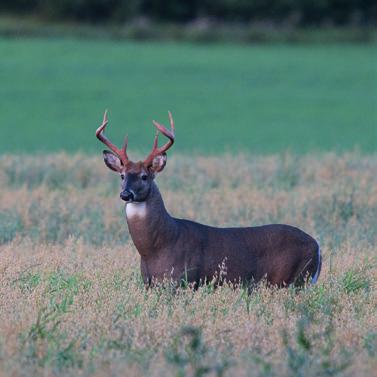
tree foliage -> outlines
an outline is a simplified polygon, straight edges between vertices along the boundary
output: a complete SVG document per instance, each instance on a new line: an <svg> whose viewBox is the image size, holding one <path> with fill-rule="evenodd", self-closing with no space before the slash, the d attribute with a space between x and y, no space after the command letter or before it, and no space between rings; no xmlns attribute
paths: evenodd
<svg viewBox="0 0 377 377"><path fill-rule="evenodd" d="M373 0L202 0L108 0L3 0L0 5L0 11L25 14L31 13L44 18L71 21L98 22L124 22L128 20L143 17L162 22L189 22L199 18L209 18L229 22L265 22L295 24L302 26L319 25L368 25L377 23L377 3Z"/></svg>

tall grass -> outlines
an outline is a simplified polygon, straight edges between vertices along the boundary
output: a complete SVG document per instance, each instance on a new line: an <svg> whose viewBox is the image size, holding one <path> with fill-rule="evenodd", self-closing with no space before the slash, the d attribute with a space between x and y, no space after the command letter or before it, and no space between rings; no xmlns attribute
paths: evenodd
<svg viewBox="0 0 377 377"><path fill-rule="evenodd" d="M0 374L6 376L42 375L75 376L139 376L143 375L160 376L372 376L377 365L377 298L376 294L377 270L376 248L377 234L377 155L363 156L354 153L337 156L332 154L299 156L290 154L262 157L246 155L211 157L174 156L158 180L167 208L174 215L220 226L253 225L272 222L283 222L299 226L320 240L324 259L322 272L318 284L297 292L293 289L277 290L260 286L251 295L241 288L204 286L195 292L185 287L172 291L167 288L145 289L140 277L138 254L129 238L119 197L119 178L105 169L100 157L70 156L63 154L34 157L12 155L0 157Z"/></svg>

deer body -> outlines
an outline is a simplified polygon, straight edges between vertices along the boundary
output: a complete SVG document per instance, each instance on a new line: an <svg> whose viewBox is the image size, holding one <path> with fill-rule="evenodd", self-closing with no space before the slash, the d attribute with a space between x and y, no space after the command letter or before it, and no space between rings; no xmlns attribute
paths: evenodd
<svg viewBox="0 0 377 377"><path fill-rule="evenodd" d="M170 112L171 131L154 121L157 130L170 139L165 145L158 148L158 132L156 135L152 151L145 160L136 163L129 160L126 152L127 138L122 149L118 149L104 136L103 132L107 124L107 117L105 112L104 121L95 134L113 151L104 151L104 161L109 168L119 173L122 179L122 190L120 196L126 203L126 217L131 237L141 257L141 272L146 285L166 279L171 279L177 282L183 280L196 286L201 283L212 281L219 283L224 280L235 283L257 282L264 278L271 284L281 286L293 284L302 285L309 277L314 283L318 278L321 267L321 256L318 244L312 237L295 227L282 224L273 224L254 227L232 228L217 228L201 224L188 220L174 218L170 216L165 207L160 193L154 181L155 175L163 169L166 163L166 152L174 142L174 125Z"/></svg>
<svg viewBox="0 0 377 377"><path fill-rule="evenodd" d="M149 285L154 281L161 281L165 279L172 279L176 281L185 280L196 285L206 281L212 281L222 275L228 281L235 283L257 281L266 278L269 283L276 285L302 283L309 273L313 278L319 263L318 244L314 239L297 228L281 224L275 224L256 227L234 228L218 228L204 225L191 221L171 217L166 210L157 186L153 184L148 199L142 203L126 203L126 217L131 237L141 257L141 270L144 282Z"/></svg>

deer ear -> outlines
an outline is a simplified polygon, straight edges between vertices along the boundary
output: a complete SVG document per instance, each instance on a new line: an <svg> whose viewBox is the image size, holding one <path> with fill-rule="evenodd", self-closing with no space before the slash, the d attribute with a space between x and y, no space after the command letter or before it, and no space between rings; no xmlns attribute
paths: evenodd
<svg viewBox="0 0 377 377"><path fill-rule="evenodd" d="M152 165L149 169L155 173L158 173L162 171L163 170L165 166L167 161L167 157L166 153L164 153L160 155L155 156L153 160Z"/></svg>
<svg viewBox="0 0 377 377"><path fill-rule="evenodd" d="M122 162L121 161L116 155L109 151L105 150L104 149L103 154L104 161L107 167L114 171L119 172L122 170L123 166Z"/></svg>

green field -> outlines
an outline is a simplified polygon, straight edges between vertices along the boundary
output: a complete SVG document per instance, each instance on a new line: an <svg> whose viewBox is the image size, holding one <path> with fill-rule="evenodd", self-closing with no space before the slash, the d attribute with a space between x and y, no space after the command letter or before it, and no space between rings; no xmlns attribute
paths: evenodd
<svg viewBox="0 0 377 377"><path fill-rule="evenodd" d="M109 108L111 127L108 134L118 141L125 132L129 132L131 148L145 150L152 141L152 118L167 122L167 110L171 110L175 118L177 130L176 151L210 153L239 150L255 153L270 153L288 150L300 153L309 151L334 150L341 151L359 147L361 151L372 152L377 150L377 45L286 46L282 45L251 46L170 44L72 40L2 39L0 43L0 108L1 122L0 153L70 150L97 151L102 149L93 136L105 108Z"/></svg>

